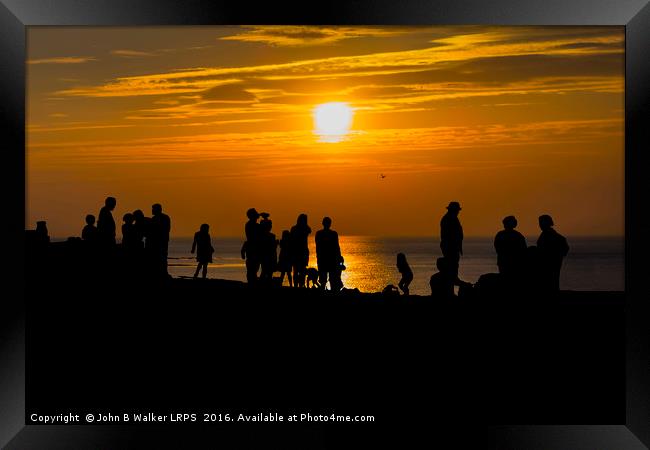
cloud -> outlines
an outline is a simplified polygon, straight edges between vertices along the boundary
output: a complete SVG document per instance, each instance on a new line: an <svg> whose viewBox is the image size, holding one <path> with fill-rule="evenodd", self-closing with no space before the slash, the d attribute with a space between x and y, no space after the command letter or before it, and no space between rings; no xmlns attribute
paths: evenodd
<svg viewBox="0 0 650 450"><path fill-rule="evenodd" d="M203 91L201 95L204 100L227 102L252 102L256 100L256 96L242 88L242 87L236 84L227 84L225 85L216 86L204 91Z"/></svg>
<svg viewBox="0 0 650 450"><path fill-rule="evenodd" d="M508 73L508 62L518 58L538 58L537 68L543 68L544 59L559 58L571 59L585 57L604 58L610 55L621 57L623 50L622 44L624 35L606 28L600 30L600 34L591 34L588 38L590 43L599 43L605 46L579 46L585 38L570 36L546 40L540 39L529 42L520 42L526 30L509 31L487 31L482 33L462 34L436 39L433 44L423 48L292 61L283 63L233 67L215 67L191 68L169 72L118 78L104 85L64 90L56 94L88 97L149 95L169 93L199 93L216 86L244 80L252 81L287 81L298 82L311 79L320 82L350 78L404 75L448 69L453 66L475 62L474 72L485 70L479 67L481 61L495 60L491 67L500 73ZM524 68L525 61L519 66Z"/></svg>
<svg viewBox="0 0 650 450"><path fill-rule="evenodd" d="M93 57L50 57L52 58L47 58L28 60L27 63L30 64L79 64L88 62L93 61L97 61L97 58Z"/></svg>
<svg viewBox="0 0 650 450"><path fill-rule="evenodd" d="M224 40L261 43L274 46L303 46L331 44L341 40L365 37L388 37L408 33L406 29L401 28L357 27L327 27L305 26L252 26L244 27L245 31L239 34L218 38Z"/></svg>
<svg viewBox="0 0 650 450"><path fill-rule="evenodd" d="M112 50L110 53L113 55L121 57L130 58L141 57L156 56L157 53L132 50L123 49L121 50Z"/></svg>

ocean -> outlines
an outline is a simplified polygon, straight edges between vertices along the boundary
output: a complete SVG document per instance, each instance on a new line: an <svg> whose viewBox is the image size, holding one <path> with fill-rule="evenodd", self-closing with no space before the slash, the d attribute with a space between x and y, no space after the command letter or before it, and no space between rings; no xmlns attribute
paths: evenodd
<svg viewBox="0 0 650 450"><path fill-rule="evenodd" d="M441 255L439 244L433 237L386 238L365 236L340 236L340 245L345 261L346 270L341 275L346 288L357 288L364 292L379 292L389 284L397 285L400 275L396 267L396 255L400 252L404 253L414 273L414 279L410 286L411 294L430 295L429 278L435 271L435 259ZM567 237L571 248L564 262L560 283L565 290L624 291L624 237ZM474 284L482 274L498 272L492 238L466 238L463 245L464 254L460 262L459 277ZM213 237L212 242L215 249L214 262L209 265L208 278L215 278L245 281L245 265L239 254L243 239ZM172 238L169 249L169 271L173 277L192 276L196 267L196 260L190 252L192 238ZM314 238L310 238L310 267L316 267ZM526 237L530 246L536 242L536 237ZM289 285L285 276L284 284Z"/></svg>

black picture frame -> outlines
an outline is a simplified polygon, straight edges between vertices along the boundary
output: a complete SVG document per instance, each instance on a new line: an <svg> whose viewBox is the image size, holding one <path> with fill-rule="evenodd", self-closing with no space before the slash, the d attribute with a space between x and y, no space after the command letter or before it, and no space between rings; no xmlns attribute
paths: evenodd
<svg viewBox="0 0 650 450"><path fill-rule="evenodd" d="M0 444L11 448L124 448L126 442L147 442L160 429L149 429L134 441L133 434L120 428L61 426L25 426L25 330L23 238L25 226L25 73L26 27L35 25L50 26L70 25L109 26L256 24L315 24L386 25L390 24L429 25L459 24L498 25L624 25L626 34L625 91L625 193L626 271L625 280L627 325L626 368L626 422L621 424L560 426L494 426L485 437L485 448L514 449L640 449L650 445L650 340L648 336L648 287L645 282L646 255L650 254L650 222L645 211L648 204L647 147L650 136L650 57L650 5L648 0L493 0L442 0L436 1L400 0L304 2L300 5L272 2L253 6L245 2L146 0L136 2L125 0L0 0L0 117L3 140L3 175L0 179L3 195L2 235L6 240L6 250L17 262L7 269L0 321ZM303 448L314 448L308 442Z"/></svg>

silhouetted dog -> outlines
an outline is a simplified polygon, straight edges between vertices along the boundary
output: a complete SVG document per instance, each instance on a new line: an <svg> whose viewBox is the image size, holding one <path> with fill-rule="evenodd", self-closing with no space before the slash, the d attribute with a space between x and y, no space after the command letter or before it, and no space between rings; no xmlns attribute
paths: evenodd
<svg viewBox="0 0 650 450"><path fill-rule="evenodd" d="M318 272L316 268L308 268L306 272L307 279L306 282L306 287L309 288L310 286L310 281L311 283L311 287L314 288L319 288L320 286L319 279L318 281L319 276Z"/></svg>

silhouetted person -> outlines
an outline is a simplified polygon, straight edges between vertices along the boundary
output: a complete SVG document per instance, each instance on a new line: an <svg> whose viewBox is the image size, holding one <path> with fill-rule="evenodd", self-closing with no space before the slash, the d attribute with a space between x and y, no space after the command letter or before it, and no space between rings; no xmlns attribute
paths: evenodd
<svg viewBox="0 0 650 450"><path fill-rule="evenodd" d="M106 246L114 246L116 242L116 225L112 213L116 205L116 199L113 197L107 197L105 200L105 204L100 210L98 217L97 226L99 241Z"/></svg>
<svg viewBox="0 0 650 450"><path fill-rule="evenodd" d="M494 241L494 245L497 255L497 264L500 272L507 281L505 282L518 281L521 276L525 261L527 245L525 237L515 229L517 225L517 219L513 216L507 216L502 221L504 228L496 234Z"/></svg>
<svg viewBox="0 0 650 450"><path fill-rule="evenodd" d="M566 238L558 233L553 227L554 223L550 215L543 215L539 217L539 226L542 231L538 239L537 244L541 274L542 289L548 291L558 291L560 274L563 258L568 254L569 248Z"/></svg>
<svg viewBox="0 0 650 450"><path fill-rule="evenodd" d="M323 229L316 232L315 239L320 288L324 289L329 277L330 288L333 292L337 292L341 290L343 286L341 279L341 266L343 263L339 242L338 233L331 229L332 220L328 217L324 217L322 221Z"/></svg>
<svg viewBox="0 0 650 450"><path fill-rule="evenodd" d="M242 259L246 259L247 279L249 286L253 286L257 281L257 273L260 268L259 241L260 239L260 226L257 220L259 219L260 215L255 208L249 208L246 214L248 218L248 220L245 225L245 230L246 240L242 247L241 253Z"/></svg>
<svg viewBox="0 0 650 450"><path fill-rule="evenodd" d="M440 224L440 245L443 256L446 260L445 263L450 271L457 277L460 256L463 254L462 246L463 236L463 230L458 217L461 208L459 202L451 201L447 207L448 212L442 217Z"/></svg>
<svg viewBox="0 0 650 450"><path fill-rule="evenodd" d="M137 251L141 248L141 239L138 243L138 235L136 230L135 219L134 215L131 213L126 213L123 217L123 222L121 230L122 232L122 245L123 249L130 253Z"/></svg>
<svg viewBox="0 0 650 450"><path fill-rule="evenodd" d="M406 256L402 253L398 253L396 263L398 271L401 273L402 277L397 286L405 293L403 294L409 296L409 286L413 279L413 273L407 261Z"/></svg>
<svg viewBox="0 0 650 450"><path fill-rule="evenodd" d="M290 234L289 230L284 230L282 233L282 237L279 244L280 248L279 258L278 263L278 270L280 273L280 285L282 285L284 278L286 272L286 274L289 282L289 286L293 286L292 270L291 261L291 247Z"/></svg>
<svg viewBox="0 0 650 450"><path fill-rule="evenodd" d="M271 232L272 228L272 221L266 216L260 223L260 259L261 269L260 280L266 284L270 284L272 280L272 276L277 264L277 248L278 242L274 233Z"/></svg>
<svg viewBox="0 0 650 450"><path fill-rule="evenodd" d="M198 263L193 278L196 279L202 268L202 278L206 278L207 274L208 264L213 262L212 258L214 251L214 249L211 243L211 238L209 232L209 224L202 224L199 231L195 233L191 251L193 255L196 251L196 258Z"/></svg>
<svg viewBox="0 0 650 450"><path fill-rule="evenodd" d="M308 225L308 218L306 214L300 214L297 219L296 225L292 227L290 232L292 255L292 261L294 285L298 287L305 287L306 268L309 262L309 258L308 237L312 230Z"/></svg>
<svg viewBox="0 0 650 450"><path fill-rule="evenodd" d="M152 205L151 232L152 249L154 256L157 260L157 263L161 276L168 276L167 265L168 249L171 226L171 222L170 217L162 212L162 206L157 203Z"/></svg>
<svg viewBox="0 0 650 450"><path fill-rule="evenodd" d="M134 230L135 236L134 240L138 241L138 249L142 250L145 248L145 244L146 238L148 234L149 222L150 218L145 217L143 211L138 209L133 212L134 222Z"/></svg>
<svg viewBox="0 0 650 450"><path fill-rule="evenodd" d="M438 272L431 276L430 281L431 294L433 298L446 299L450 299L455 297L454 290L454 286L457 280L457 276L453 271L453 267L451 267L446 257L437 258L436 264Z"/></svg>
<svg viewBox="0 0 650 450"><path fill-rule="evenodd" d="M82 231L82 235L81 236L83 240L93 244L97 242L98 236L98 231L94 224L96 220L94 215L88 214L85 218L86 225L84 227Z"/></svg>

